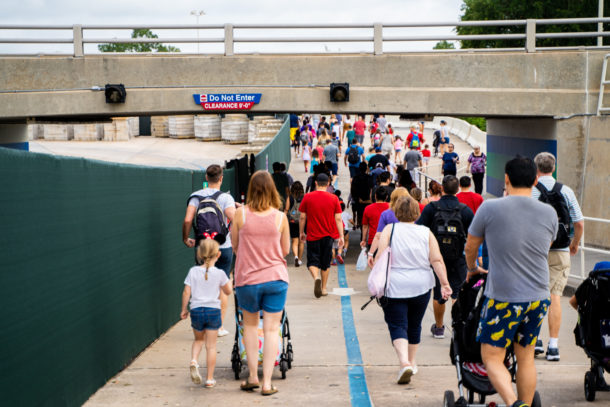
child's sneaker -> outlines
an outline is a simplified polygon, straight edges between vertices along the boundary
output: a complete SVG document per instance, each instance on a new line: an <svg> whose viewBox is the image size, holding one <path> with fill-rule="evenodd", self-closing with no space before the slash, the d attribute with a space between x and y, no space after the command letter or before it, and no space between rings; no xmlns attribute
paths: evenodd
<svg viewBox="0 0 610 407"><path fill-rule="evenodd" d="M216 384L216 380L214 379L210 379L212 380L206 380L205 385L206 388L211 388L215 386Z"/></svg>
<svg viewBox="0 0 610 407"><path fill-rule="evenodd" d="M344 264L344 260L342 256L339 254L337 254L336 259L339 264Z"/></svg>
<svg viewBox="0 0 610 407"><path fill-rule="evenodd" d="M431 327L431 332L434 338L438 339L442 339L446 336L444 336L445 326L439 327L438 328L434 322Z"/></svg>
<svg viewBox="0 0 610 407"><path fill-rule="evenodd" d="M202 382L202 378L199 372L199 365L194 361L192 361L190 367L190 373L192 382L196 384L201 384Z"/></svg>
<svg viewBox="0 0 610 407"><path fill-rule="evenodd" d="M337 264L337 262L334 258L331 262L331 266L336 266Z"/></svg>

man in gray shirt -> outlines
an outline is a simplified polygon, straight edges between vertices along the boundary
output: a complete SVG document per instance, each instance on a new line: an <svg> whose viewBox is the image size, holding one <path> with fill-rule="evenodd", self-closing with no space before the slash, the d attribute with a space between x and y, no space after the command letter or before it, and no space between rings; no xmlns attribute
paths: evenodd
<svg viewBox="0 0 610 407"><path fill-rule="evenodd" d="M411 174L413 181L417 184L419 179L417 176L415 169L418 167L422 167L423 156L417 149L417 147L413 146L409 146L409 150L405 154L404 159L405 167Z"/></svg>
<svg viewBox="0 0 610 407"><path fill-rule="evenodd" d="M324 161L328 161L332 163L332 170L331 168L333 178L330 183L332 183L337 175L338 171L338 160L340 153L338 147L332 143L331 139L327 139L326 146L323 151Z"/></svg>
<svg viewBox="0 0 610 407"><path fill-rule="evenodd" d="M478 210L470 227L465 250L469 277L481 271L475 263L479 246L486 240L489 253L490 264L485 291L485 300L476 339L481 343L481 355L492 384L507 405L517 407L531 404L536 388L536 371L534 363L535 345L543 319L547 312L550 301L548 263L547 259L549 250L558 230L557 216L552 207L531 199L532 188L537 180L535 163L529 158L517 157L507 162L505 168L505 181L508 197L485 201ZM506 348L513 344L518 366L516 378L519 400L512 387L511 377L504 363Z"/></svg>

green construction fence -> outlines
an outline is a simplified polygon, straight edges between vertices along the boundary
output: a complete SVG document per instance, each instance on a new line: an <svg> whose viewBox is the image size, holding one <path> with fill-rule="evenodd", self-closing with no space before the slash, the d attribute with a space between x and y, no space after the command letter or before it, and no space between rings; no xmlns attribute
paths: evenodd
<svg viewBox="0 0 610 407"><path fill-rule="evenodd" d="M180 304L184 278L193 262L193 251L182 244L181 228L188 196L194 190L202 188L203 172L197 171L115 164L76 158L61 157L0 148L0 367L0 391L3 406L76 406L81 404L179 319Z"/></svg>

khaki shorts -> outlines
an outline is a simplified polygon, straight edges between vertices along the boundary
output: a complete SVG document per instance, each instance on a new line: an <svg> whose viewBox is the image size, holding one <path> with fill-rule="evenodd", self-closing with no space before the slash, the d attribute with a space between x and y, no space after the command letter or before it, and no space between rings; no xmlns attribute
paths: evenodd
<svg viewBox="0 0 610 407"><path fill-rule="evenodd" d="M570 270L570 253L566 251L551 250L548 255L549 271L549 284L550 292L552 295L563 296L563 291L567 283Z"/></svg>

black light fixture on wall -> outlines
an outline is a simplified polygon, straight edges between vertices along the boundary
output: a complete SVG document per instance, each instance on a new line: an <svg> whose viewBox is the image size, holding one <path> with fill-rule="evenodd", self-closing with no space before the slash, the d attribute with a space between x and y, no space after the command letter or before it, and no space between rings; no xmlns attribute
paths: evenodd
<svg viewBox="0 0 610 407"><path fill-rule="evenodd" d="M349 83L330 83L330 102L349 102Z"/></svg>
<svg viewBox="0 0 610 407"><path fill-rule="evenodd" d="M126 97L126 92L125 88L123 84L105 84L105 91L106 103L125 103Z"/></svg>

